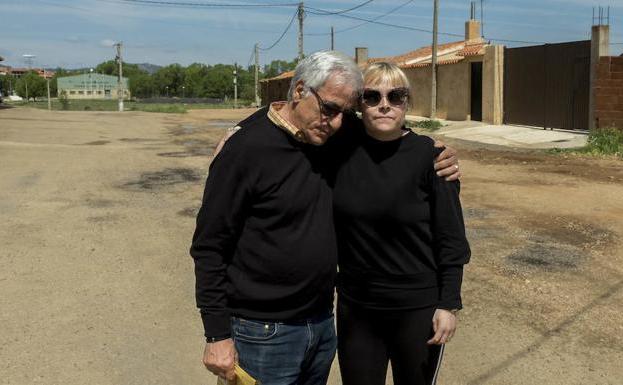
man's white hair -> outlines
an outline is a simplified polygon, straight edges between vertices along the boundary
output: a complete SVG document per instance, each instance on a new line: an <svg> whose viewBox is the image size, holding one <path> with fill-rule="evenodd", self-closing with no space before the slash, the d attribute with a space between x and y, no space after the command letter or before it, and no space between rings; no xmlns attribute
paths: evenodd
<svg viewBox="0 0 623 385"><path fill-rule="evenodd" d="M318 89L322 87L330 77L334 77L338 84L345 85L352 87L354 96L359 95L363 89L363 77L361 71L352 58L338 51L319 51L308 56L298 63L295 69L295 73L290 85L288 93L288 101L292 101L295 87L298 81L303 81L307 90L310 88Z"/></svg>

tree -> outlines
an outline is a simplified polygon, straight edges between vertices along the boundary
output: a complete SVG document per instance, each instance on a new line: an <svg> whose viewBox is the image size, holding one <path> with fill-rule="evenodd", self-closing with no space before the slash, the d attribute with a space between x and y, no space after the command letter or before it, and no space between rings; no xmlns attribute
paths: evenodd
<svg viewBox="0 0 623 385"><path fill-rule="evenodd" d="M239 97L242 99L250 100L254 100L254 87L255 79L254 68L250 66L251 70L242 69L238 71Z"/></svg>
<svg viewBox="0 0 623 385"><path fill-rule="evenodd" d="M206 86L206 78L209 72L209 69L206 65L198 63L193 63L185 69L184 82L184 95L188 97L205 97L207 93Z"/></svg>
<svg viewBox="0 0 623 385"><path fill-rule="evenodd" d="M234 91L233 87L233 65L216 64L215 66L210 66L206 80L206 96L208 97L221 99L226 97L233 98Z"/></svg>
<svg viewBox="0 0 623 385"><path fill-rule="evenodd" d="M284 60L274 60L268 65L264 65L263 78L271 78L276 76L284 72L290 71L294 69L298 63L298 59L295 59L289 62Z"/></svg>
<svg viewBox="0 0 623 385"><path fill-rule="evenodd" d="M47 86L46 81L43 77L39 76L36 72L30 71L17 80L15 88L18 95L22 97L30 99L31 97L35 102L37 97L43 96L47 94Z"/></svg>
<svg viewBox="0 0 623 385"><path fill-rule="evenodd" d="M111 60L98 64L95 68L95 72L114 76L118 76L118 70L119 68L116 60ZM122 71L124 77L130 78L136 75L148 74L147 72L139 68L138 64L125 63L124 61Z"/></svg>
<svg viewBox="0 0 623 385"><path fill-rule="evenodd" d="M10 95L9 94L11 90L12 90L15 83L15 79L10 75L0 75L0 93L4 96Z"/></svg>
<svg viewBox="0 0 623 385"><path fill-rule="evenodd" d="M182 85L184 85L184 69L181 65L176 63L164 67L158 70L154 75L154 81L156 89L160 95L177 96L181 96Z"/></svg>
<svg viewBox="0 0 623 385"><path fill-rule="evenodd" d="M152 76L146 73L136 74L129 78L129 86L132 96L140 98L145 98L152 97L157 94L157 91L154 80Z"/></svg>

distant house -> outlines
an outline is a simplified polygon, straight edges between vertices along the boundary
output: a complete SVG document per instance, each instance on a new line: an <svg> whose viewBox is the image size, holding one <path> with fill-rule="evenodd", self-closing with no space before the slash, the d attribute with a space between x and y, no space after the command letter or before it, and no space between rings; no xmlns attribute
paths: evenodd
<svg viewBox="0 0 623 385"><path fill-rule="evenodd" d="M479 21L470 18L465 24L465 39L458 41L439 45L437 52L437 103L435 117L453 120L477 120L498 124L502 122L503 102L502 88L503 76L503 46L491 45L481 38ZM368 58L368 49L360 47L355 49L355 60L362 69L372 63L382 61L394 63L403 69L411 84L412 94L409 114L423 116L431 116L431 76L432 46L427 46L400 55L384 57ZM285 100L293 71L289 71L271 79L261 80L261 91L262 105L277 100Z"/></svg>
<svg viewBox="0 0 623 385"><path fill-rule="evenodd" d="M49 79L53 77L55 73L54 71L49 71L44 69L38 68L25 68L13 67L9 67L8 74L14 77L19 78L29 72L36 72L40 76L44 78Z"/></svg>
<svg viewBox="0 0 623 385"><path fill-rule="evenodd" d="M57 83L58 95L64 94L70 99L117 99L119 96L118 78L115 76L93 73L58 78ZM127 78L122 78L122 87L124 100L130 98L129 83Z"/></svg>

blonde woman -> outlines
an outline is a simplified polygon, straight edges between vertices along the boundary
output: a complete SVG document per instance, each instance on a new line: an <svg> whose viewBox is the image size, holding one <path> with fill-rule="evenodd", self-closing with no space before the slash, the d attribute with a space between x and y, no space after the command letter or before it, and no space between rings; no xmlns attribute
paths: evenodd
<svg viewBox="0 0 623 385"><path fill-rule="evenodd" d="M387 63L377 63L369 66L364 73L364 90L360 103L362 119L353 121L338 134L336 140L340 147L334 162L337 166L333 180L334 217L338 243L339 278L338 291L338 354L343 383L347 385L384 385L389 361L391 362L395 385L434 384L440 365L444 346L453 336L456 326L456 312L462 307L460 292L464 264L470 259L470 249L466 240L459 196L459 184L436 176L432 162L441 150L434 147L432 139L415 133L404 126L410 91L408 79L397 66Z"/></svg>

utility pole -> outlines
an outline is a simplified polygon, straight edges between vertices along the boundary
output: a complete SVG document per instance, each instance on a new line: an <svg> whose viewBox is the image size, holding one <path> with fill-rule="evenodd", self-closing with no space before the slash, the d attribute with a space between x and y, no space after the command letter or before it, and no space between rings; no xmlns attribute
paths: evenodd
<svg viewBox="0 0 623 385"><path fill-rule="evenodd" d="M331 50L334 50L334 28L335 27L331 26Z"/></svg>
<svg viewBox="0 0 623 385"><path fill-rule="evenodd" d="M50 80L48 76L46 76L45 68L43 69L44 73L44 78L46 78L47 84L47 96L48 106L48 110L51 111L51 104L50 85Z"/></svg>
<svg viewBox="0 0 623 385"><path fill-rule="evenodd" d="M259 108L260 102L260 100L258 92L259 80L259 46L257 42L255 45L255 99L255 106Z"/></svg>
<svg viewBox="0 0 623 385"><path fill-rule="evenodd" d="M304 58L303 39L303 31L304 9L304 3L300 2L298 6L298 18L299 24L298 45L298 57L299 61L303 59Z"/></svg>
<svg viewBox="0 0 623 385"><path fill-rule="evenodd" d="M234 66L233 74L234 94L234 109L237 109L237 102L238 96L237 89L238 91L237 82L237 64L235 61Z"/></svg>
<svg viewBox="0 0 623 385"><path fill-rule="evenodd" d="M437 87L437 49L438 19L438 0L434 0L433 23L433 41L432 46L431 69L431 114L430 118L432 119L436 118Z"/></svg>
<svg viewBox="0 0 623 385"><path fill-rule="evenodd" d="M118 111L123 113L124 109L124 90L123 86L122 67L122 57L121 52L122 46L122 42L117 42L119 43L115 44L117 51L116 61L117 61L119 67L118 74Z"/></svg>

